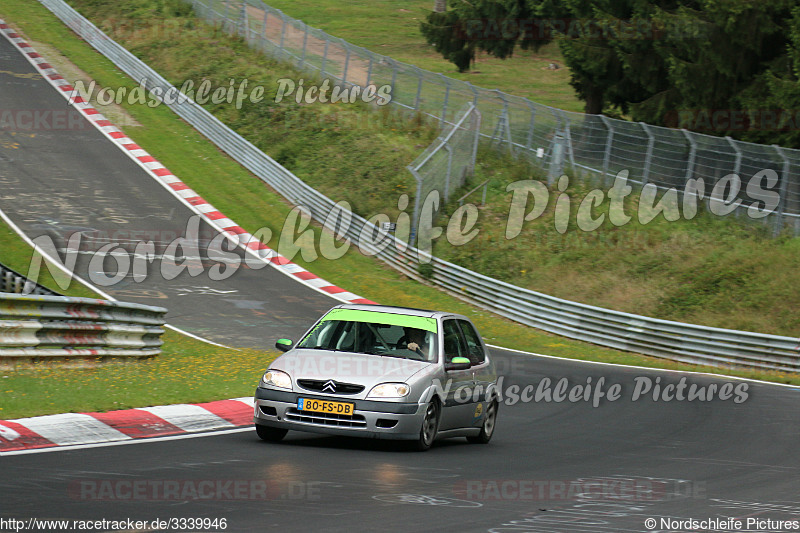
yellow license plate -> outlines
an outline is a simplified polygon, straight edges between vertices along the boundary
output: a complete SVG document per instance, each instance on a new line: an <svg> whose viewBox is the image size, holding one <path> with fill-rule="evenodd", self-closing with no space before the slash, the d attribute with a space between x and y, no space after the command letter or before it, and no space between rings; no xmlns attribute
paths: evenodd
<svg viewBox="0 0 800 533"><path fill-rule="evenodd" d="M354 410L354 404L350 403L313 399L298 398L297 409L301 411L311 411L329 414L352 415Z"/></svg>

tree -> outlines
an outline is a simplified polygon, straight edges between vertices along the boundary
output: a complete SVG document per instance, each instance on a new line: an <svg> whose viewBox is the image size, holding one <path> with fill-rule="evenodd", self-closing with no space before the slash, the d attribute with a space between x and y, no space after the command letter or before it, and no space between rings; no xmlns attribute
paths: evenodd
<svg viewBox="0 0 800 533"><path fill-rule="evenodd" d="M600 7L590 0L476 0L471 2L462 1L444 13L431 13L421 25L421 30L428 42L447 59L455 64L460 72L466 71L474 60L476 48L502 59L511 56L516 46L536 50L553 40L557 40L571 72L571 84L586 103L586 113L599 114L610 100L615 104L625 101L617 95L621 88L623 64L605 36L596 33L605 31L601 26L616 27L618 15L630 12L632 0L619 0L608 2L615 8Z"/></svg>
<svg viewBox="0 0 800 533"><path fill-rule="evenodd" d="M430 44L461 71L468 69L478 49L502 59L511 56L516 46L535 49L551 41L557 41L571 74L570 83L585 104L585 112L595 114L613 107L637 120L659 125L673 125L670 118L682 110L731 110L765 101L792 109L799 109L800 47L800 10L792 0L587 0L461 0L444 13L431 13L420 28ZM508 21L528 22L526 31L508 31ZM746 136L743 132L719 130L712 133Z"/></svg>

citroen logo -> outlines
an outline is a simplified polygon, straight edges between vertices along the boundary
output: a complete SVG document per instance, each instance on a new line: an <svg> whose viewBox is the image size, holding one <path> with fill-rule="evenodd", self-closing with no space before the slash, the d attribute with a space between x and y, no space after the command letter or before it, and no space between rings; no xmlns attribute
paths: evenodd
<svg viewBox="0 0 800 533"><path fill-rule="evenodd" d="M335 393L336 391L336 385L335 381L331 380L329 380L323 385L322 392L328 392Z"/></svg>

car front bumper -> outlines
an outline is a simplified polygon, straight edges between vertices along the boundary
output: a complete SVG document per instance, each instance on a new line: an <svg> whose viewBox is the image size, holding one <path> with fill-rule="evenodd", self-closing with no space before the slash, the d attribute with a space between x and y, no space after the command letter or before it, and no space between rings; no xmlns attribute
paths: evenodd
<svg viewBox="0 0 800 533"><path fill-rule="evenodd" d="M425 404L389 402L366 400L352 400L342 397L335 397L276 390L258 387L255 394L254 423L258 425L301 431L338 435L369 437L373 438L414 440L418 438L426 408ZM297 410L298 397L331 401L342 401L355 403L353 416L328 415Z"/></svg>

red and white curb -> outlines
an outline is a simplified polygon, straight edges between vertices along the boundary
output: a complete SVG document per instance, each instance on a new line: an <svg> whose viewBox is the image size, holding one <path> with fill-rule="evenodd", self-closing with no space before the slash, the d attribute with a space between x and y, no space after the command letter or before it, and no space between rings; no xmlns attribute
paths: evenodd
<svg viewBox="0 0 800 533"><path fill-rule="evenodd" d="M375 303L328 282L282 256L264 244L214 207L173 174L152 156L135 143L83 98L79 96L71 97L74 89L42 56L0 18L0 32L20 51L45 79L65 97L71 105L101 132L127 154L144 170L191 210L220 232L229 236L247 253L267 263L293 279L317 291L342 302L351 303Z"/></svg>
<svg viewBox="0 0 800 533"><path fill-rule="evenodd" d="M0 421L0 454L25 450L105 443L119 443L141 439L231 429L252 425L254 405L252 398L237 398L206 403L172 405L113 411L105 413L70 413ZM172 194L217 230L229 236L248 253L276 268L291 278L339 301L354 303L375 303L330 283L278 254L216 209L127 136L80 96L69 98L74 89L44 58L0 18L0 32L20 51L45 79L63 95L74 108Z"/></svg>
<svg viewBox="0 0 800 533"><path fill-rule="evenodd" d="M113 411L104 413L70 413L0 421L0 453L32 449L114 442L222 430L253 425L254 399L249 397L195 404L182 404Z"/></svg>

